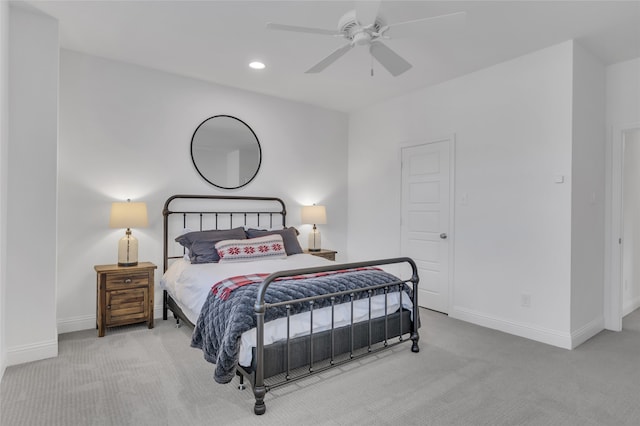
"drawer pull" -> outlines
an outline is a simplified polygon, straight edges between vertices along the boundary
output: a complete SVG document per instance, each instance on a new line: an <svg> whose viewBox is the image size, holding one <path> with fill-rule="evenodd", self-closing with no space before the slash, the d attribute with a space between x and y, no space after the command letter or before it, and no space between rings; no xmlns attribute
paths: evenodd
<svg viewBox="0 0 640 426"><path fill-rule="evenodd" d="M126 278L124 281L125 284L129 284L132 283L132 279L130 278Z"/></svg>

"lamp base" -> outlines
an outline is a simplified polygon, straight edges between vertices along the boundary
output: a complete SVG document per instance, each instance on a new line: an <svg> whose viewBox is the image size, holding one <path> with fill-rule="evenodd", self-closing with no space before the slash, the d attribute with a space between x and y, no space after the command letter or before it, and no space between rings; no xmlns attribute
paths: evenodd
<svg viewBox="0 0 640 426"><path fill-rule="evenodd" d="M320 231L316 228L315 224L312 230L309 234L308 245L308 250L312 252L317 252L321 250L321 236Z"/></svg>
<svg viewBox="0 0 640 426"><path fill-rule="evenodd" d="M138 263L138 240L131 235L130 229L127 229L126 235L119 240L118 249L118 266L136 266Z"/></svg>

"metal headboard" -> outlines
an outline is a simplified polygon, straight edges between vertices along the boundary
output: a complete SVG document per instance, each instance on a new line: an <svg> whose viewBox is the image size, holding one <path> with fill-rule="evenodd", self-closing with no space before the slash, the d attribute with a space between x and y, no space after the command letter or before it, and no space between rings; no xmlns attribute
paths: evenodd
<svg viewBox="0 0 640 426"><path fill-rule="evenodd" d="M275 226L286 226L286 208L284 203L280 198L270 197L230 196L218 195L173 195L166 200L163 210L163 262L163 271L167 270L170 259L175 259L183 257L169 254L169 240L178 235L170 235L170 225L179 225L184 229L190 225L192 230L217 229L229 229L239 226L250 226L271 228Z"/></svg>

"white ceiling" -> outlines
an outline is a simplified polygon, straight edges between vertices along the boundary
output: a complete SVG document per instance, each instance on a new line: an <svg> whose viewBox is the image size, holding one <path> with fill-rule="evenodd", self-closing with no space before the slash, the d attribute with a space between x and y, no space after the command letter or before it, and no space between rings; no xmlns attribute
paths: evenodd
<svg viewBox="0 0 640 426"><path fill-rule="evenodd" d="M574 38L598 57L606 65L640 57L640 1L383 1L379 12L389 24L460 11L466 11L466 22L459 28L423 25L424 30L412 37L385 41L387 45L413 64L413 68L398 77L393 77L377 63L373 64L374 76L370 76L372 60L366 48L356 47L320 74L304 74L306 70L344 43L344 39L322 35L266 30L266 22L335 29L341 15L354 8L354 1L188 1L184 0L162 1L25 1L59 21L61 44L63 48L144 66L181 75L343 111L354 111L374 102L441 82ZM262 71L251 70L246 64L255 59L265 62L268 67Z"/></svg>

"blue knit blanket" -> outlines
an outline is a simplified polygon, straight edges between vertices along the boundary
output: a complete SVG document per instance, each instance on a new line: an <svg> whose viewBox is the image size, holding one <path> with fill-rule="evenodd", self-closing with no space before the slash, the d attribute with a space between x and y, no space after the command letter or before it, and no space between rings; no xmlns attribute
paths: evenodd
<svg viewBox="0 0 640 426"><path fill-rule="evenodd" d="M198 318L192 337L191 346L202 349L206 361L216 364L214 378L217 383L228 383L233 379L237 365L242 333L256 327L256 317L254 309L260 280L248 285L244 285L234 289L225 301L210 292ZM300 279L287 279L271 282L265 294L265 303L274 303L337 292L360 289L381 284L397 282L398 278L379 269L365 269ZM286 307L268 308L265 313L265 322L286 316ZM291 314L308 311L309 303L291 305ZM330 306L330 299L322 299L315 302L314 309ZM347 295L336 299L336 303L348 302L351 298ZM366 297L367 291L355 294L356 299ZM382 294L384 290L380 289L372 294ZM397 291L397 286L393 286L392 291Z"/></svg>

